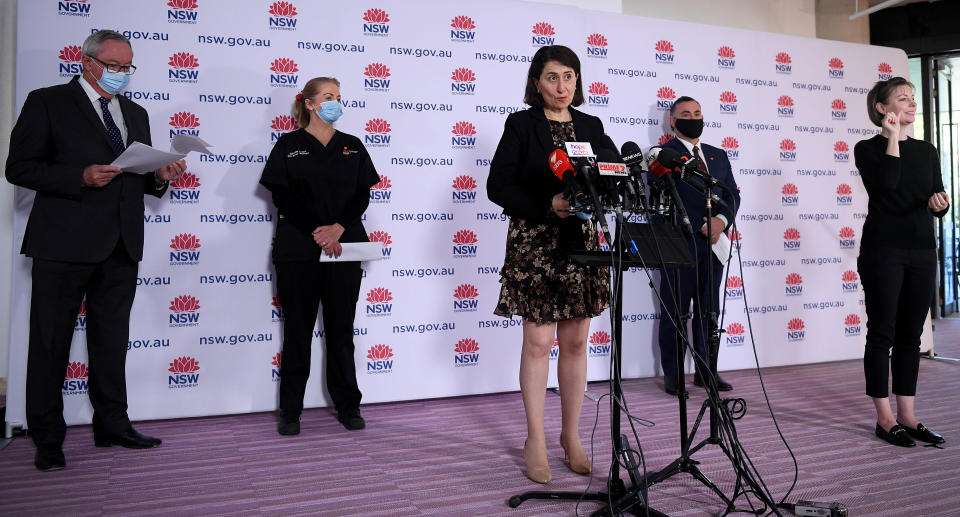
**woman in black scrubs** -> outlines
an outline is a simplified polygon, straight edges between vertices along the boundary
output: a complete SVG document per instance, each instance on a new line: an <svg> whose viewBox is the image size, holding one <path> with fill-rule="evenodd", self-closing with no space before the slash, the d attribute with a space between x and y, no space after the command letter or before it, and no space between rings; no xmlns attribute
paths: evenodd
<svg viewBox="0 0 960 517"><path fill-rule="evenodd" d="M357 382L354 358L353 326L362 273L359 262L320 262L321 253L338 258L342 252L341 243L369 241L360 218L369 204L369 188L380 180L366 149L358 138L338 131L332 126L341 113L339 82L335 78L319 77L309 80L294 101L293 112L301 129L283 135L276 143L264 168L260 181L271 193L278 212L278 222L273 252L278 296L284 312L284 328L279 395L282 418L277 431L284 436L298 434L306 384L309 375L312 337L319 307L322 302L326 368L326 385L341 423L349 430L363 429L366 425L359 411L361 395Z"/></svg>

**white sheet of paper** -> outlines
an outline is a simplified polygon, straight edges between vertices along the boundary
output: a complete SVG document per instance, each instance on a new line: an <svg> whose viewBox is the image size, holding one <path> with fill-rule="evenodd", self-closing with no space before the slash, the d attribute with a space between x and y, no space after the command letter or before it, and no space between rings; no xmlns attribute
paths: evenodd
<svg viewBox="0 0 960 517"><path fill-rule="evenodd" d="M720 234L720 235L716 243L711 246L714 254L723 264L727 264L730 254L731 243L726 234Z"/></svg>
<svg viewBox="0 0 960 517"><path fill-rule="evenodd" d="M327 255L325 252L321 254L320 262L324 262L337 261L335 262L354 261L365 261L378 260L382 259L382 251L383 244L380 242L359 242L357 243L342 243L342 253L340 257L336 258Z"/></svg>
<svg viewBox="0 0 960 517"><path fill-rule="evenodd" d="M126 172L131 172L144 174L158 169L183 158L186 155L163 151L139 142L134 142L118 157L113 161L111 165L116 165Z"/></svg>
<svg viewBox="0 0 960 517"><path fill-rule="evenodd" d="M210 145L199 137L187 134L176 134L171 141L170 152L180 154L185 156L192 151L199 152L205 154L212 154L209 149Z"/></svg>

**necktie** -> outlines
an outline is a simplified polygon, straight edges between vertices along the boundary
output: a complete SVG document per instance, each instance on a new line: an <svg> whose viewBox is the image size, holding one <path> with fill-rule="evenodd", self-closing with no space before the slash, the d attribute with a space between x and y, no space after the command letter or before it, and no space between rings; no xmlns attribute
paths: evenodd
<svg viewBox="0 0 960 517"><path fill-rule="evenodd" d="M699 146L694 145L693 150L694 156L697 161L698 168L705 172L709 174L709 171L704 160L703 159L699 151Z"/></svg>
<svg viewBox="0 0 960 517"><path fill-rule="evenodd" d="M99 100L101 107L103 117L103 121L112 146L118 155L124 151L125 147L123 143L120 130L116 124L108 108L110 100L100 96Z"/></svg>

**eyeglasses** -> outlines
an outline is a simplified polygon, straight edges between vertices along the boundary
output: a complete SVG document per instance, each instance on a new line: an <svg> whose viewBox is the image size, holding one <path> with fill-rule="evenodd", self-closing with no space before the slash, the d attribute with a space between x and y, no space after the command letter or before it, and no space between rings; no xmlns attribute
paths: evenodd
<svg viewBox="0 0 960 517"><path fill-rule="evenodd" d="M133 75L136 71L137 67L133 65L122 65L107 63L100 60L92 56L88 56L93 60L100 64L104 68L112 72L125 74L126 75Z"/></svg>

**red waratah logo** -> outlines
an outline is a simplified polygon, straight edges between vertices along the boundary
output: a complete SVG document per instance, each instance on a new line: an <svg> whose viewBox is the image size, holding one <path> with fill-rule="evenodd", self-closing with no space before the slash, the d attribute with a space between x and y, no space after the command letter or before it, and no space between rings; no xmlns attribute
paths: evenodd
<svg viewBox="0 0 960 517"><path fill-rule="evenodd" d="M479 346L476 340L469 338L464 338L457 343L455 347L455 353L460 354L475 353L479 351Z"/></svg>
<svg viewBox="0 0 960 517"><path fill-rule="evenodd" d="M846 105L844 101L840 99L835 99L834 101L833 99L831 106L833 110L846 110Z"/></svg>
<svg viewBox="0 0 960 517"><path fill-rule="evenodd" d="M371 190L389 190L392 186L391 180L385 175L380 175L380 181L376 184L371 187Z"/></svg>
<svg viewBox="0 0 960 517"><path fill-rule="evenodd" d="M194 235L185 233L182 233L171 239L170 249L171 248L178 251L184 251L199 249L201 246L199 239Z"/></svg>
<svg viewBox="0 0 960 517"><path fill-rule="evenodd" d="M195 373L195 372L199 371L199 362L194 358L187 356L177 357L173 362L172 361L169 365L168 371L172 373L183 374Z"/></svg>
<svg viewBox="0 0 960 517"><path fill-rule="evenodd" d="M375 118L370 120L366 123L365 130L367 133L376 134L385 134L391 132L391 127L389 123L385 120L380 118Z"/></svg>
<svg viewBox="0 0 960 517"><path fill-rule="evenodd" d="M676 98L676 94L674 90L669 87L660 87L657 92L657 97L660 99L664 99L671 100Z"/></svg>
<svg viewBox="0 0 960 517"><path fill-rule="evenodd" d="M455 123L452 127L452 134L459 136L472 136L477 134L475 126L471 123L466 121L462 121Z"/></svg>
<svg viewBox="0 0 960 517"><path fill-rule="evenodd" d="M474 285L468 284L462 284L456 288L454 292L454 297L459 300L474 299L479 295L478 291Z"/></svg>
<svg viewBox="0 0 960 517"><path fill-rule="evenodd" d="M741 278L737 276L731 276L727 279L726 286L727 289L734 289L741 288L743 284Z"/></svg>
<svg viewBox="0 0 960 517"><path fill-rule="evenodd" d="M271 123L271 129L277 132L287 132L296 130L298 126L296 119L289 115L282 115L275 117Z"/></svg>
<svg viewBox="0 0 960 517"><path fill-rule="evenodd" d="M65 378L65 379L72 380L80 380L88 378L89 374L87 365L81 362L69 362Z"/></svg>
<svg viewBox="0 0 960 517"><path fill-rule="evenodd" d="M723 91L720 96L720 109L721 113L735 114L737 110L737 97L733 92L729 91Z"/></svg>
<svg viewBox="0 0 960 517"><path fill-rule="evenodd" d="M745 330L742 324L737 322L729 324L726 330L728 334L735 335L740 335L744 334Z"/></svg>
<svg viewBox="0 0 960 517"><path fill-rule="evenodd" d="M853 249L856 245L855 232L852 228L848 227L842 227L839 233L840 249ZM841 202L838 197L838 201L842 204L848 204Z"/></svg>
<svg viewBox="0 0 960 517"><path fill-rule="evenodd" d="M780 142L780 150L785 151L796 151L796 144L790 139L785 139Z"/></svg>
<svg viewBox="0 0 960 517"><path fill-rule="evenodd" d="M791 183L786 183L782 188L781 193L784 195L798 195L798 189L796 185Z"/></svg>
<svg viewBox="0 0 960 517"><path fill-rule="evenodd" d="M733 137L726 137L722 139L721 147L726 150L739 149L739 143L737 139Z"/></svg>
<svg viewBox="0 0 960 517"><path fill-rule="evenodd" d="M279 368L281 367L281 363L282 357L281 353L276 353L273 357L271 362L272 366L276 366L274 367Z"/></svg>
<svg viewBox="0 0 960 517"><path fill-rule="evenodd" d="M855 236L855 232L852 228L848 227L844 227L840 230L839 235L840 237L846 239L854 238Z"/></svg>
<svg viewBox="0 0 960 517"><path fill-rule="evenodd" d="M452 242L458 245L469 245L476 244L478 241L476 234L470 230L459 230L454 236Z"/></svg>
<svg viewBox="0 0 960 517"><path fill-rule="evenodd" d="M800 235L799 231L795 228L790 227L786 229L783 236L784 240L783 246L785 251L795 251L800 249Z"/></svg>
<svg viewBox="0 0 960 517"><path fill-rule="evenodd" d="M851 195L852 191L851 187L847 184L841 184L837 187L837 191L836 191L838 195Z"/></svg>
<svg viewBox="0 0 960 517"><path fill-rule="evenodd" d="M197 0L169 0L167 4L170 7L175 9L192 10L198 8Z"/></svg>
<svg viewBox="0 0 960 517"><path fill-rule="evenodd" d="M477 189L477 184L474 178L470 176L466 175L461 175L454 179L452 186L453 189L460 190L466 190L471 191Z"/></svg>
<svg viewBox="0 0 960 517"><path fill-rule="evenodd" d="M279 74L292 74L299 71L298 65L291 59L287 58L277 58L270 64L270 70Z"/></svg>
<svg viewBox="0 0 960 517"><path fill-rule="evenodd" d="M861 321L857 314L848 314L845 318L844 322L846 326L851 326L860 325Z"/></svg>
<svg viewBox="0 0 960 517"><path fill-rule="evenodd" d="M883 62L878 65L878 72L884 74L892 74L892 66L885 62Z"/></svg>
<svg viewBox="0 0 960 517"><path fill-rule="evenodd" d="M194 313L200 309L199 300L190 295L182 295L175 298L171 301L169 309L176 313Z"/></svg>
<svg viewBox="0 0 960 517"><path fill-rule="evenodd" d="M799 318L792 318L788 323L787 327L789 331L799 331L804 329L805 327L803 320Z"/></svg>
<svg viewBox="0 0 960 517"><path fill-rule="evenodd" d="M655 51L659 53L672 53L675 51L674 47L670 41L664 40L658 40L655 45Z"/></svg>
<svg viewBox="0 0 960 517"><path fill-rule="evenodd" d="M800 234L798 230L794 228L788 228L784 233L784 239L789 240L796 240L800 239Z"/></svg>
<svg viewBox="0 0 960 517"><path fill-rule="evenodd" d="M471 17L462 15L456 16L451 20L450 26L455 29L462 30L472 30L476 28L475 24Z"/></svg>
<svg viewBox="0 0 960 517"><path fill-rule="evenodd" d="M791 273L787 275L787 276L785 281L787 285L800 285L803 281L801 275L795 273Z"/></svg>
<svg viewBox="0 0 960 517"><path fill-rule="evenodd" d="M849 149L848 144L842 141L837 141L834 146L834 151L837 152L849 152Z"/></svg>
<svg viewBox="0 0 960 517"><path fill-rule="evenodd" d="M381 287L376 287L368 292L366 299L369 303L385 303L393 300L392 294L388 289Z"/></svg>
<svg viewBox="0 0 960 517"><path fill-rule="evenodd" d="M179 52L170 56L168 63L170 66L176 69L193 69L198 67L199 63L196 57L192 54L188 52Z"/></svg>
<svg viewBox="0 0 960 517"><path fill-rule="evenodd" d="M792 71L791 58L789 54L785 52L780 52L776 55L775 62L775 69L777 73L786 74L790 74Z"/></svg>
<svg viewBox="0 0 960 517"><path fill-rule="evenodd" d="M364 71L364 75L371 78L383 78L390 77L390 69L381 63L371 63L366 67Z"/></svg>
<svg viewBox="0 0 960 517"><path fill-rule="evenodd" d="M588 92L593 95L609 95L609 89L604 83L600 82L592 82L588 88Z"/></svg>
<svg viewBox="0 0 960 517"><path fill-rule="evenodd" d="M787 296L802 294L802 285L803 281L801 275L795 273L791 273L786 276L785 282L786 286L785 290Z"/></svg>
<svg viewBox="0 0 960 517"><path fill-rule="evenodd" d="M274 307L278 308L282 308L282 306L277 295L272 297L271 305Z"/></svg>
<svg viewBox="0 0 960 517"><path fill-rule="evenodd" d="M662 145L673 139L673 137L672 136L668 134L664 134L659 137L658 141L658 145Z"/></svg>
<svg viewBox="0 0 960 517"><path fill-rule="evenodd" d="M605 331L596 331L590 335L589 342L592 345L606 345L611 343L611 337L609 333Z"/></svg>
<svg viewBox="0 0 960 517"><path fill-rule="evenodd" d="M474 73L471 69L467 68L458 68L453 71L451 79L456 82L472 82L476 81L476 77Z"/></svg>
<svg viewBox="0 0 960 517"><path fill-rule="evenodd" d="M831 58L829 61L829 68L832 69L843 69L844 65L842 61L838 58Z"/></svg>
<svg viewBox="0 0 960 517"><path fill-rule="evenodd" d="M391 236L387 232L381 231L374 231L368 235L369 241L372 242L381 242L384 248L388 247L392 243Z"/></svg>
<svg viewBox="0 0 960 517"><path fill-rule="evenodd" d="M366 23L371 24L384 24L389 23L390 20L387 12L381 9L377 8L372 8L365 11L363 15L363 19Z"/></svg>
<svg viewBox="0 0 960 517"><path fill-rule="evenodd" d="M85 298L81 303L78 310L78 317L81 317L86 316L86 308L87 304Z"/></svg>
<svg viewBox="0 0 960 517"><path fill-rule="evenodd" d="M532 34L539 36L555 36L555 31L554 27L550 24L546 22L539 22L532 26Z"/></svg>
<svg viewBox="0 0 960 517"><path fill-rule="evenodd" d="M727 46L721 46L718 50L718 57L725 58L735 58L735 52L731 47Z"/></svg>
<svg viewBox="0 0 960 517"><path fill-rule="evenodd" d="M60 50L59 55L59 59L67 63L77 63L81 62L82 56L81 47L77 45L66 46Z"/></svg>
<svg viewBox="0 0 960 517"><path fill-rule="evenodd" d="M272 16L277 17L291 18L296 16L298 14L296 8L292 3L284 1L276 1L270 7L269 12Z"/></svg>
<svg viewBox="0 0 960 517"><path fill-rule="evenodd" d="M778 106L785 107L794 107L794 102L791 96L783 95L778 98Z"/></svg>
<svg viewBox="0 0 960 517"><path fill-rule="evenodd" d="M170 186L175 189L184 190L194 190L200 187L201 185L198 178L194 173L186 172L170 182Z"/></svg>
<svg viewBox="0 0 960 517"><path fill-rule="evenodd" d="M731 229L727 234L729 239L733 242L739 242L741 241L743 237L742 232L741 232Z"/></svg>
<svg viewBox="0 0 960 517"><path fill-rule="evenodd" d="M780 52L776 55L775 62L781 64L789 64L792 62L789 54L785 52Z"/></svg>
<svg viewBox="0 0 960 517"><path fill-rule="evenodd" d="M199 127L199 118L191 112L177 112L170 117L169 125L175 128L182 129L190 129Z"/></svg>
<svg viewBox="0 0 960 517"><path fill-rule="evenodd" d="M601 34L597 33L591 33L587 38L587 45L595 47L604 47L608 46L608 42L605 36Z"/></svg>
<svg viewBox="0 0 960 517"><path fill-rule="evenodd" d="M374 361L389 359L394 356L392 349L388 345L382 344L376 344L369 348L366 356L369 360Z"/></svg>
<svg viewBox="0 0 960 517"><path fill-rule="evenodd" d="M847 270L842 275L842 281L845 283L855 282L858 281L858 275L855 271Z"/></svg>
<svg viewBox="0 0 960 517"><path fill-rule="evenodd" d="M736 95L732 92L728 91L723 91L720 96L720 101L723 103L737 103L737 99Z"/></svg>

